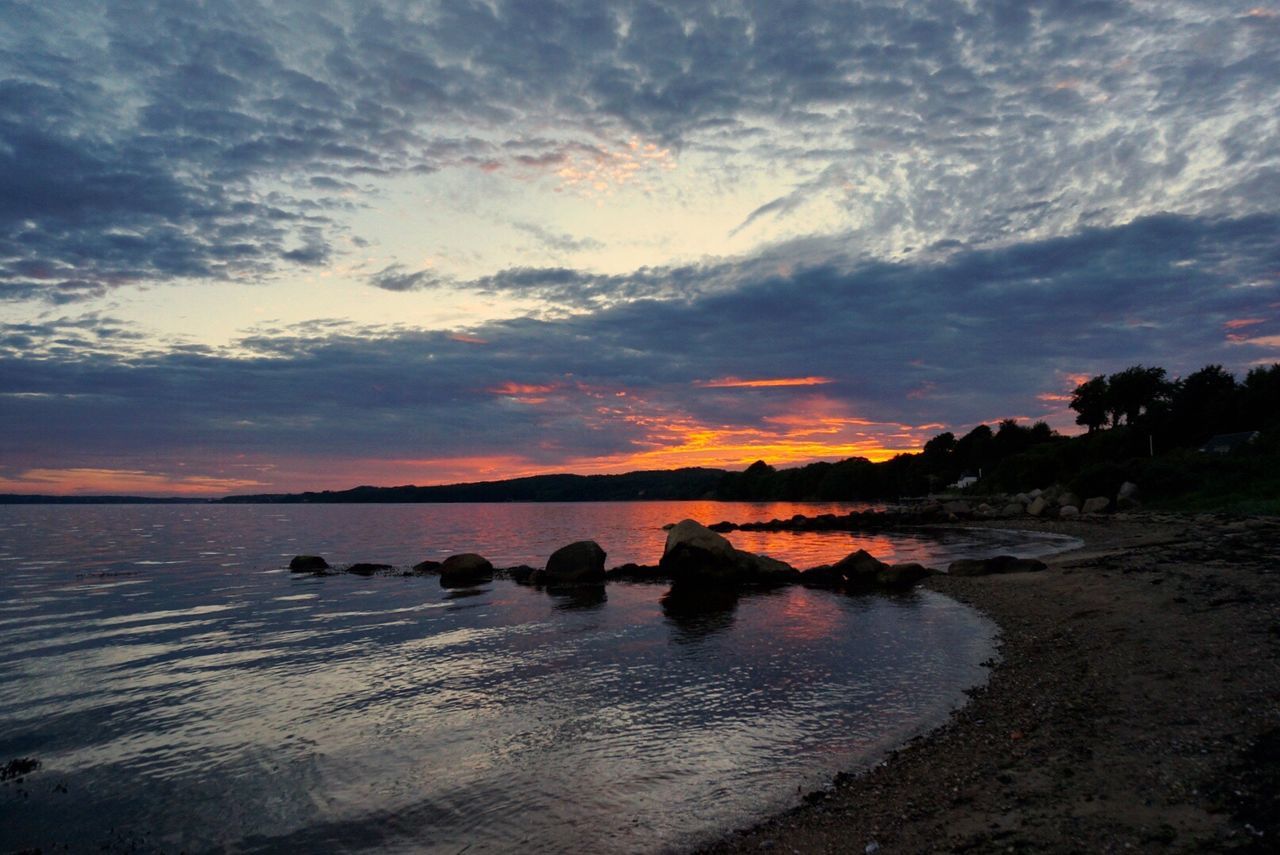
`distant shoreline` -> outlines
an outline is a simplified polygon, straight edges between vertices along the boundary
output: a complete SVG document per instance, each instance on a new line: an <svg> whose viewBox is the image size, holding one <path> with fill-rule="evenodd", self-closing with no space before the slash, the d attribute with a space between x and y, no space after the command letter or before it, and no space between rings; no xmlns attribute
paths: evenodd
<svg viewBox="0 0 1280 855"><path fill-rule="evenodd" d="M812 795L808 804L727 837L701 851L715 853L782 852L1085 851L1266 851L1280 833L1280 647L1276 642L1280 619L1280 518L1134 514L1089 521L1019 520L1025 527L1073 535L1086 541L1083 548L1047 558L1048 571L972 578L933 577L925 584L991 616L1001 628L1001 659L987 684L943 727L905 746L866 774L841 777L832 791Z"/></svg>

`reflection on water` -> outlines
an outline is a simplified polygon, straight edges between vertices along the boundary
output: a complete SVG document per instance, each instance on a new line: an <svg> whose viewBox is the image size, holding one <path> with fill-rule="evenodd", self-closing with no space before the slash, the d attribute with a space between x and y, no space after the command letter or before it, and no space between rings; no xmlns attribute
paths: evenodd
<svg viewBox="0 0 1280 855"><path fill-rule="evenodd" d="M698 586L694 587L673 587L660 600L664 616L679 631L674 640L681 642L696 641L712 633L727 629L732 626L740 595L738 591L731 589L718 589Z"/></svg>
<svg viewBox="0 0 1280 855"><path fill-rule="evenodd" d="M0 508L0 760L33 756L45 764L20 787L0 788L0 845L42 847L281 851L385 850L455 852L600 850L653 851L748 821L944 717L964 688L980 680L994 629L973 612L930 592L900 598L848 597L796 587L759 595L691 598L652 584L546 591L500 580L471 589L443 591L434 577L299 576L279 569L296 552L320 552L336 562L362 560L406 564L476 548L500 563L542 563L555 546L596 535L617 560L654 560L664 538L662 523L693 515L688 503L635 506L79 507ZM703 520L768 518L788 512L717 506Z"/></svg>

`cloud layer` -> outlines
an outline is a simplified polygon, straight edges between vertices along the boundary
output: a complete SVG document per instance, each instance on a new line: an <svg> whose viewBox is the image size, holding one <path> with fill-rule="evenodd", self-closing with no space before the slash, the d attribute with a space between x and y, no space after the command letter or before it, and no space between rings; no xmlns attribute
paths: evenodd
<svg viewBox="0 0 1280 855"><path fill-rule="evenodd" d="M347 486L355 480L426 482L559 469L602 471L693 463L783 462L912 448L935 430L1008 416L1063 418L1063 397L1078 376L1142 361L1184 372L1218 361L1236 370L1280 356L1280 9L1249 2L1016 0L989 2L542 0L197 3L166 0L0 0L0 489L80 489L112 483L172 491ZM185 326L200 313L221 313L234 338L191 335Z"/></svg>
<svg viewBox="0 0 1280 855"><path fill-rule="evenodd" d="M11 325L0 340L0 396L7 414L5 477L21 482L25 461L60 460L79 468L147 469L147 461L187 461L206 476L284 487L304 460L360 461L386 479L444 481L494 462L491 477L517 471L620 469L690 463L736 465L761 457L777 462L912 448L941 429L1012 416L1063 418L1062 396L1079 377L1142 361L1185 374L1210 361L1237 367L1274 358L1280 300L1280 216L1209 221L1160 215L1117 227L992 250L961 250L927 263L796 264L785 274L773 264L746 262L706 273L735 287L688 299L638 300L554 319L516 318L461 333L404 329L359 329L337 322L263 331L228 348L157 349L116 329L110 321ZM327 476L312 472L310 486L341 487L360 475L341 468Z"/></svg>
<svg viewBox="0 0 1280 855"><path fill-rule="evenodd" d="M645 184L651 165L681 158L707 173L699 180L729 184L758 171L783 175L784 192L738 214L737 230L764 238L810 232L814 221L854 233L863 251L894 252L943 239L975 244L1050 236L1166 211L1201 217L1270 211L1280 183L1280 14L1252 2L959 2L712 2L700 4L595 0L307 3L42 2L6 2L0 39L0 297L65 301L100 296L121 285L270 278L325 265L377 235L358 233L351 216L389 185L443 172L504 172L518 183L544 176L570 190ZM510 222L548 249L572 253L601 244L548 223ZM372 278L383 287L411 285L402 275ZM519 265L491 258L492 270Z"/></svg>

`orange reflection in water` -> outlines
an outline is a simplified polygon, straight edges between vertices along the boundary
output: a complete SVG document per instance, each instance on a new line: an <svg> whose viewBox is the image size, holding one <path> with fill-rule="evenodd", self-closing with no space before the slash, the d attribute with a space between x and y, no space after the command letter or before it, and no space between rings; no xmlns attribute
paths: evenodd
<svg viewBox="0 0 1280 855"><path fill-rule="evenodd" d="M793 642L812 642L832 639L843 620L837 600L825 591L814 591L798 586L790 591L781 614L781 619L776 629L783 639Z"/></svg>

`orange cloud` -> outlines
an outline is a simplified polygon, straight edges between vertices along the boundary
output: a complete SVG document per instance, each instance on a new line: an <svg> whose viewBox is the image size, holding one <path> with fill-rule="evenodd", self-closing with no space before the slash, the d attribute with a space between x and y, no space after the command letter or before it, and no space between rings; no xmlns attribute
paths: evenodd
<svg viewBox="0 0 1280 855"><path fill-rule="evenodd" d="M703 381L695 381L694 385L703 388L762 388L785 387L801 387L823 385L833 382L831 378L813 376L807 377L755 379L743 379L731 376L723 378Z"/></svg>
<svg viewBox="0 0 1280 855"><path fill-rule="evenodd" d="M236 491L242 492L263 486L263 482L249 479L202 476L177 476L140 470L96 468L32 468L13 478L0 478L0 492L29 493L59 495L96 495L103 494L126 495L213 496Z"/></svg>
<svg viewBox="0 0 1280 855"><path fill-rule="evenodd" d="M1239 319L1233 319L1229 320L1224 323L1225 328L1234 330L1263 323L1267 320L1263 318L1241 318Z"/></svg>
<svg viewBox="0 0 1280 855"><path fill-rule="evenodd" d="M449 334L448 338L454 341L465 343L478 344L489 344L488 340L478 336L466 333L456 332Z"/></svg>
<svg viewBox="0 0 1280 855"><path fill-rule="evenodd" d="M509 381L488 390L492 394L499 395L512 398L522 403L533 405L543 404L547 401L546 395L556 391L561 387L555 384L540 385L536 384L521 384Z"/></svg>

